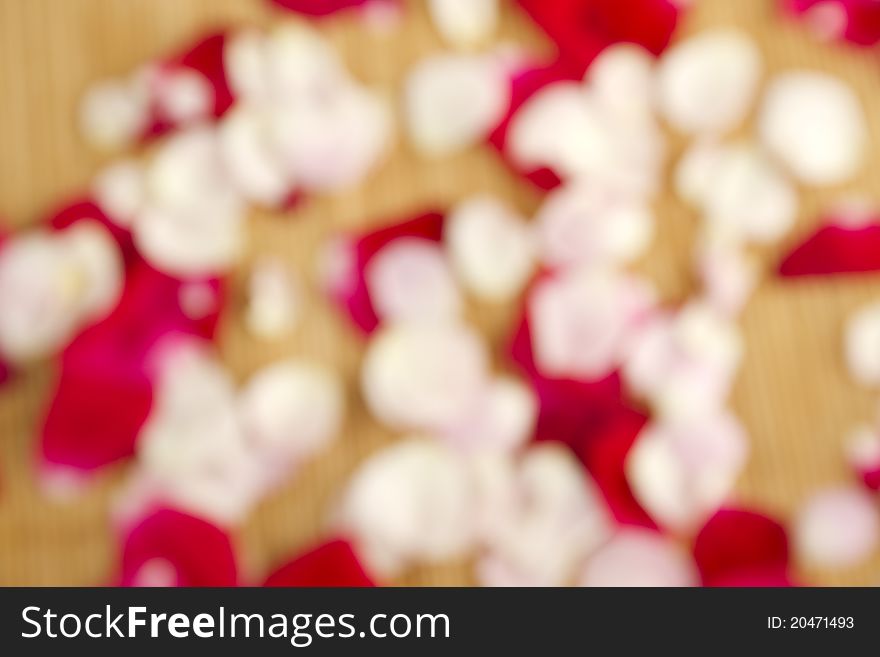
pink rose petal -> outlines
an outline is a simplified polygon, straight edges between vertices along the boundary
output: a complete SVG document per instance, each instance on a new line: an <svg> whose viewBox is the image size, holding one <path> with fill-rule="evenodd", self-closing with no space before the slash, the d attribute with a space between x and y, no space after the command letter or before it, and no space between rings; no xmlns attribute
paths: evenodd
<svg viewBox="0 0 880 657"><path fill-rule="evenodd" d="M874 427L865 426L855 430L849 437L846 445L847 461L868 489L872 491L880 491L880 435Z"/></svg>
<svg viewBox="0 0 880 657"><path fill-rule="evenodd" d="M880 539L880 509L874 496L864 489L854 486L842 486L818 491L811 495L797 514L795 526L795 543L799 556L807 562L828 567L848 567L864 561L876 548Z"/></svg>
<svg viewBox="0 0 880 657"><path fill-rule="evenodd" d="M326 276L325 285L330 296L339 305L348 312L350 319L363 333L369 334L381 323L369 294L365 273L367 267L372 259L383 247L400 238L418 238L437 243L442 239L443 215L436 212L429 212L408 220L385 227L352 239L344 239L330 246L333 252L326 254L333 262L325 263L332 271Z"/></svg>
<svg viewBox="0 0 880 657"><path fill-rule="evenodd" d="M376 585L365 571L354 552L351 545L347 541L335 539L318 546L296 557L280 567L267 577L264 586L269 587L372 587Z"/></svg>
<svg viewBox="0 0 880 657"><path fill-rule="evenodd" d="M862 46L873 46L880 40L880 5L874 0L781 0L783 10L800 18L806 22L809 28L822 39L838 39Z"/></svg>
<svg viewBox="0 0 880 657"><path fill-rule="evenodd" d="M105 319L80 334L62 353L60 376L42 428L41 455L47 464L89 471L132 454L137 435L151 407L152 389L147 363L151 348L164 336L177 333L212 338L217 322L222 291L220 281L214 280L208 283L217 293L217 309L198 319L187 317L180 305L180 290L184 284L153 269L141 260L130 266L123 295L116 309Z"/></svg>
<svg viewBox="0 0 880 657"><path fill-rule="evenodd" d="M638 528L623 528L590 557L580 579L580 586L599 587L623 586L676 587L687 587L699 585L699 574L690 556L672 541L655 531Z"/></svg>
<svg viewBox="0 0 880 657"><path fill-rule="evenodd" d="M707 521L696 537L693 552L705 586L791 586L788 574L789 556L789 545L785 529L778 522L757 512L735 509L722 509Z"/></svg>
<svg viewBox="0 0 880 657"><path fill-rule="evenodd" d="M127 229L122 227L123 223L108 215L90 198L81 198L70 202L54 210L46 222L54 229L63 230L80 221L87 220L97 221L107 228L119 244L126 262L130 261L135 255L131 235Z"/></svg>
<svg viewBox="0 0 880 657"><path fill-rule="evenodd" d="M120 584L124 586L139 586L159 584L196 587L211 586L235 586L238 580L235 556L229 536L217 527L198 518L169 509L162 509L145 518L126 534L121 559Z"/></svg>

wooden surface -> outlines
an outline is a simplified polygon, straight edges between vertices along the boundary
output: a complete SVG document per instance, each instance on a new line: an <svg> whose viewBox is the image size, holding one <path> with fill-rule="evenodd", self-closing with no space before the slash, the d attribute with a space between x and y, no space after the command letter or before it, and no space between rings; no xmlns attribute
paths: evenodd
<svg viewBox="0 0 880 657"><path fill-rule="evenodd" d="M148 59L166 54L207 30L226 25L269 24L283 17L260 0L0 0L0 215L14 226L26 226L62 199L83 189L102 160L81 142L74 125L77 99L89 81L129 71ZM840 355L841 331L846 314L863 302L880 296L880 278L867 277L804 283L765 279L743 317L748 352L732 401L751 434L752 456L737 491L738 499L787 518L813 487L849 480L840 444L848 428L875 415L876 397L848 380ZM107 512L126 473L125 464L105 470L79 494L53 498L41 494L33 470L34 432L54 373L51 363L33 368L0 392L0 584L86 585L110 581L116 553ZM369 419L357 395L355 379L361 346L346 326L319 297L309 292L304 323L290 339L278 344L259 343L246 336L240 322L240 293L222 327L219 348L225 360L240 378L281 356L305 355L334 366L347 378L351 410L341 440L263 504L235 537L246 578L259 578L267 568L319 538L335 496L348 475L366 455L394 438ZM255 252L287 256L308 281L314 281L314 258L318 245L336 230L380 224L430 205L444 206L477 191L495 192L531 213L539 197L509 173L489 148L434 162L421 161L401 142L389 161L358 189L340 197L311 199L287 216L253 215L247 257L236 275L239 285ZM859 179L839 190L804 191L799 223L787 243L810 230L820 209L842 192L856 192L880 202L880 69L875 52L818 44L798 26L779 19L770 0L698 0L680 35L715 25L740 26L755 35L766 57L768 72L803 66L832 71L853 84L871 120L870 162ZM426 54L443 48L417 0L397 33L371 33L350 18L330 19L321 28L341 50L355 76L395 96L406 68ZM672 197L657 200L658 242L640 268L655 280L668 299L680 299L691 291L690 252L696 217ZM867 564L839 573L801 571L808 581L827 584L880 584L880 554ZM523 16L506 8L499 36L547 52L553 51ZM466 563L420 569L401 579L404 584L468 583ZM515 308L473 308L473 318L499 342ZM768 266L786 246L781 243L761 253Z"/></svg>

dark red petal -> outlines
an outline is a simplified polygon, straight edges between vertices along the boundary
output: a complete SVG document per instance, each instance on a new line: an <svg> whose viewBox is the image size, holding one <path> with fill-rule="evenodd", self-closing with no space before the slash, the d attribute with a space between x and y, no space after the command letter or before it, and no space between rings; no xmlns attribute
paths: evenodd
<svg viewBox="0 0 880 657"><path fill-rule="evenodd" d="M515 114L533 95L546 86L555 82L581 79L578 71L560 60L548 66L526 67L515 73L511 80L511 99L508 112L489 137L489 142L500 152L512 169L535 184L539 189L550 190L558 186L561 181L557 174L548 168L543 168L532 171L520 171L506 155L506 145L510 124Z"/></svg>
<svg viewBox="0 0 880 657"><path fill-rule="evenodd" d="M696 537L693 550L694 556L705 586L786 586L791 584L788 575L789 553L788 539L784 527L773 519L752 511L733 509L722 509L709 519Z"/></svg>
<svg viewBox="0 0 880 657"><path fill-rule="evenodd" d="M238 580L235 556L229 536L219 528L201 519L171 509L162 509L146 517L130 530L125 538L121 566L120 583L124 586L138 585L138 573L143 566L154 559L165 560L173 566L177 575L176 585L181 586L236 586Z"/></svg>
<svg viewBox="0 0 880 657"><path fill-rule="evenodd" d="M350 544L343 540L333 540L300 555L276 570L266 580L263 586L272 587L371 587L375 585L358 560Z"/></svg>
<svg viewBox="0 0 880 657"><path fill-rule="evenodd" d="M331 14L341 10L346 9L364 4L368 0L269 0L274 4L286 10L312 16L323 16Z"/></svg>
<svg viewBox="0 0 880 657"><path fill-rule="evenodd" d="M47 464L90 470L129 456L133 451L136 438L151 406L152 388L148 369L148 357L153 346L163 337L172 334L192 335L208 339L213 337L219 315L219 309L203 318L191 319L181 311L179 298L182 282L159 272L140 260L127 271L125 287L119 304L107 318L82 332L62 353L60 376L42 428L41 455ZM206 281L222 301L221 281Z"/></svg>
<svg viewBox="0 0 880 657"><path fill-rule="evenodd" d="M335 301L346 310L352 322L367 335L378 327L379 319L370 299L365 277L365 270L370 261L378 251L395 240L406 237L419 238L438 243L442 238L444 216L438 212L429 212L411 219L365 234L350 241L352 245L352 256L354 260L350 280L346 280L341 286L330 291Z"/></svg>
<svg viewBox="0 0 880 657"><path fill-rule="evenodd" d="M880 271L880 223L873 223L855 227L836 225L829 223L816 231L784 257L778 269L780 275L784 277L817 276L836 274L874 272Z"/></svg>
<svg viewBox="0 0 880 657"><path fill-rule="evenodd" d="M221 118L234 103L235 99L224 66L224 50L227 36L223 33L216 33L201 39L178 55L169 58L159 65L162 69L170 71L181 68L193 70L201 74L209 83L213 91L214 99L212 114L214 118ZM158 109L154 107L152 121L142 137L145 141L168 133L177 127L166 119Z"/></svg>
<svg viewBox="0 0 880 657"><path fill-rule="evenodd" d="M126 263L136 256L130 232L110 217L90 198L84 197L69 202L54 210L46 222L55 230L63 230L80 221L87 220L95 220L102 224L112 235L119 245Z"/></svg>
<svg viewBox="0 0 880 657"><path fill-rule="evenodd" d="M846 21L842 33L837 35L842 39L851 43L864 46L871 46L880 42L880 4L875 0L780 0L784 11L799 17L820 5L827 6L837 6L845 13ZM826 26L814 26L820 30Z"/></svg>
<svg viewBox="0 0 880 657"><path fill-rule="evenodd" d="M557 45L562 57L570 62L582 75L601 50L614 43L629 42L639 44L655 55L660 54L667 46L677 24L679 10L675 4L669 0L518 0L520 5Z"/></svg>
<svg viewBox="0 0 880 657"><path fill-rule="evenodd" d="M627 455L647 420L645 415L628 405L625 399L619 375L615 373L596 381L585 381L547 378L540 374L534 364L528 323L525 318L520 324L511 347L511 359L520 367L530 380L539 402L539 413L534 437L535 441L554 440L567 444L595 479L617 521L623 524L639 525L654 528L655 524L633 496L625 475L625 463Z"/></svg>

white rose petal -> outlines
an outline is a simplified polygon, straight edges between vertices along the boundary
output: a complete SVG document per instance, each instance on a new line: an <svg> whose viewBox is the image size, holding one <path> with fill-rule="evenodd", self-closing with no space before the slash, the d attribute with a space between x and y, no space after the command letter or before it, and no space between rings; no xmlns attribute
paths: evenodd
<svg viewBox="0 0 880 657"><path fill-rule="evenodd" d="M880 384L880 303L872 303L860 309L848 320L845 333L844 348L845 360L850 374L858 383L869 386L875 386Z"/></svg>
<svg viewBox="0 0 880 657"><path fill-rule="evenodd" d="M245 323L251 334L259 338L268 339L276 339L283 336L293 330L300 316L300 298L301 294L299 281L280 259L264 258L255 264L248 281L248 303L245 315Z"/></svg>
<svg viewBox="0 0 880 657"><path fill-rule="evenodd" d="M472 293L482 299L499 302L509 300L521 292L535 268L535 249L529 225L506 204L489 196L477 196L457 205L448 216L444 231L444 238L453 268L460 282Z"/></svg>
<svg viewBox="0 0 880 657"><path fill-rule="evenodd" d="M529 298L528 315L536 364L539 370L547 376L591 380L601 378L617 367L621 360L624 347L636 325L654 304L654 292L647 283L637 279L602 271L575 269L554 276L538 283Z"/></svg>
<svg viewBox="0 0 880 657"><path fill-rule="evenodd" d="M840 183L853 177L863 165L867 140L866 120L859 101L853 92L842 80L823 73L803 70L789 72L775 78L770 84L759 117L759 134L769 150L783 162L793 174L805 183L819 185Z"/></svg>
<svg viewBox="0 0 880 657"><path fill-rule="evenodd" d="M748 447L744 432L736 418L726 413L718 413L684 421L650 424L640 433L626 460L626 477L637 500L658 524L675 531L688 531L696 527L718 509L730 493L745 463Z"/></svg>
<svg viewBox="0 0 880 657"><path fill-rule="evenodd" d="M752 103L761 74L761 56L754 43L746 35L730 30L704 32L675 45L662 56L658 70L658 98L661 111L672 126L686 134L705 133L723 133L742 122Z"/></svg>
<svg viewBox="0 0 880 657"><path fill-rule="evenodd" d="M409 323L393 325L382 329L372 338L365 354L361 375L361 386L368 407L375 417L388 426L397 429L432 430L453 425L468 413L474 400L481 396L488 382L488 355L481 337L461 324L439 323Z"/></svg>
<svg viewBox="0 0 880 657"><path fill-rule="evenodd" d="M829 567L848 567L863 561L874 551L880 538L880 516L875 499L866 491L855 487L838 487L815 492L804 504L795 519L794 542L800 557L811 564Z"/></svg>
<svg viewBox="0 0 880 657"><path fill-rule="evenodd" d="M496 502L502 505L494 510L495 519L487 536L487 553L478 565L477 574L483 585L558 586L567 583L573 576L585 557L606 539L611 530L607 508L599 490L567 448L556 445L542 444L528 449L511 478L503 476L500 484L507 480L512 487L506 495L496 495Z"/></svg>
<svg viewBox="0 0 880 657"><path fill-rule="evenodd" d="M472 48L488 41L495 30L498 20L498 0L428 0L428 7L432 22L446 42L457 48Z"/></svg>
<svg viewBox="0 0 880 657"><path fill-rule="evenodd" d="M139 77L128 80L109 80L97 83L88 89L81 103L79 115L80 128L87 141L93 146L106 150L116 150L126 146L135 141L147 129L150 119L149 93Z"/></svg>
<svg viewBox="0 0 880 657"><path fill-rule="evenodd" d="M284 169L270 142L271 125L268 116L257 108L240 105L225 115L219 124L218 133L220 155L231 182L242 195L249 200L268 207L277 207L291 191L294 180Z"/></svg>
<svg viewBox="0 0 880 657"><path fill-rule="evenodd" d="M371 456L355 473L344 495L338 521L351 536L360 555L371 569L383 574L394 574L415 561L432 562L463 555L473 544L472 482L464 462L452 452L435 441L419 438L409 438Z"/></svg>
<svg viewBox="0 0 880 657"><path fill-rule="evenodd" d="M509 103L510 84L503 66L491 56L444 55L423 59L410 73L406 80L404 92L404 121L410 141L419 153L431 157L445 156L481 142L502 119Z"/></svg>
<svg viewBox="0 0 880 657"><path fill-rule="evenodd" d="M400 238L383 247L370 260L364 274L372 305L380 318L387 321L434 321L453 318L459 315L462 305L460 295L442 247L437 243L417 238Z"/></svg>
<svg viewBox="0 0 880 657"><path fill-rule="evenodd" d="M699 585L699 574L693 560L687 552L659 533L651 530L633 527L620 529L611 539L590 557L579 581L580 586L595 587L688 587Z"/></svg>
<svg viewBox="0 0 880 657"><path fill-rule="evenodd" d="M646 203L629 195L604 186L585 183L574 183L556 190L547 196L536 217L541 247L541 259L552 267L565 267L581 265L600 267L632 261L641 255L649 245L653 234L654 220L650 209Z"/></svg>
<svg viewBox="0 0 880 657"><path fill-rule="evenodd" d="M93 181L92 188L96 202L110 219L118 225L128 228L136 215L144 206L146 202L146 195L144 169L139 161L128 159L124 159L112 164L100 172Z"/></svg>
<svg viewBox="0 0 880 657"><path fill-rule="evenodd" d="M341 384L331 372L316 366L291 361L273 364L257 372L242 390L239 401L239 411L244 429L252 445L270 457L280 457L298 461L310 456L330 442L338 434L344 413L344 397Z"/></svg>

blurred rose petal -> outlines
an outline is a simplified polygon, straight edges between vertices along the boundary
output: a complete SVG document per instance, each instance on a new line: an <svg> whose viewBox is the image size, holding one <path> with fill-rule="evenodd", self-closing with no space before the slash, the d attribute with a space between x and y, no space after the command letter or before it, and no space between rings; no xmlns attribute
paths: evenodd
<svg viewBox="0 0 880 657"><path fill-rule="evenodd" d="M794 176L805 183L813 185L830 185L844 182L856 175L863 166L866 154L867 132L866 120L861 102L850 85L840 78L823 72L801 69L780 74L770 81L758 115L758 131L762 141L772 155L776 156Z"/></svg>
<svg viewBox="0 0 880 657"><path fill-rule="evenodd" d="M428 0L428 6L432 22L445 41L455 48L465 49L480 46L490 39L497 26L499 9L499 0Z"/></svg>
<svg viewBox="0 0 880 657"><path fill-rule="evenodd" d="M358 555L370 572L392 575L415 563L433 563L464 555L474 542L474 510L471 495L471 479L465 461L456 453L434 440L411 437L378 451L361 464L348 484L337 517L338 528L351 538Z"/></svg>
<svg viewBox="0 0 880 657"><path fill-rule="evenodd" d="M152 388L147 366L150 351L163 336L176 333L212 338L222 304L222 291L219 280L209 282L216 295L216 307L204 317L193 319L186 316L179 304L180 281L160 273L141 261L130 266L123 294L117 307L107 318L80 334L63 352L59 377L42 429L41 453L47 464L68 466L82 470L90 470L131 455L139 431L151 408Z"/></svg>
<svg viewBox="0 0 880 657"><path fill-rule="evenodd" d="M753 511L734 509L722 509L709 519L696 536L693 552L705 586L791 586L788 574L789 560L789 545L785 529L777 521Z"/></svg>
<svg viewBox="0 0 880 657"><path fill-rule="evenodd" d="M334 301L347 311L352 322L363 332L369 334L379 325L380 319L371 299L365 275L366 268L380 250L394 241L403 238L416 238L438 243L442 237L444 219L442 213L430 212L411 219L376 230L354 238L343 238L328 245L324 257L322 276L325 289Z"/></svg>
<svg viewBox="0 0 880 657"><path fill-rule="evenodd" d="M823 39L839 39L863 46L873 46L880 40L880 5L874 0L780 0L784 10L802 19L813 33Z"/></svg>
<svg viewBox="0 0 880 657"><path fill-rule="evenodd" d="M846 445L846 454L850 465L870 491L880 491L880 434L874 427L864 426L855 430L849 435Z"/></svg>
<svg viewBox="0 0 880 657"><path fill-rule="evenodd" d="M198 518L172 510L162 509L146 517L126 533L121 559L120 585L125 586L143 586L158 585L191 587L222 586L236 586L238 581L236 561L229 536L217 527Z"/></svg>
<svg viewBox="0 0 880 657"><path fill-rule="evenodd" d="M704 32L675 44L661 56L658 72L658 99L660 108L667 121L680 132L687 134L711 133L720 134L736 127L743 121L754 99L761 76L761 55L753 41L744 33L729 29Z"/></svg>
<svg viewBox="0 0 880 657"><path fill-rule="evenodd" d="M319 17L329 15L339 11L363 5L377 0L270 0L270 2L279 7L286 10L310 16ZM387 2L390 0L381 0Z"/></svg>
<svg viewBox="0 0 880 657"><path fill-rule="evenodd" d="M779 272L783 277L818 276L852 273L863 273L880 271L880 216L861 224L857 225L831 217L819 228L790 250L780 263Z"/></svg>
<svg viewBox="0 0 880 657"><path fill-rule="evenodd" d="M637 528L622 528L613 535L611 539L589 558L579 580L580 586L595 587L691 587L699 584L699 574L689 554L671 540L652 530Z"/></svg>
<svg viewBox="0 0 880 657"><path fill-rule="evenodd" d="M350 544L343 540L332 540L309 550L281 566L268 576L263 585L269 587L371 587L375 585L360 563Z"/></svg>
<svg viewBox="0 0 880 657"><path fill-rule="evenodd" d="M617 42L631 42L641 45L657 56L666 47L676 26L679 10L676 3L666 0L555 0L551 3L544 0L519 0L520 5L558 46L563 57L569 60L581 75L604 47Z"/></svg>
<svg viewBox="0 0 880 657"><path fill-rule="evenodd" d="M804 503L794 520L795 542L799 557L811 564L829 567L843 568L855 565L866 560L876 548L880 539L880 510L875 497L870 492L856 486L842 486L815 491Z"/></svg>

